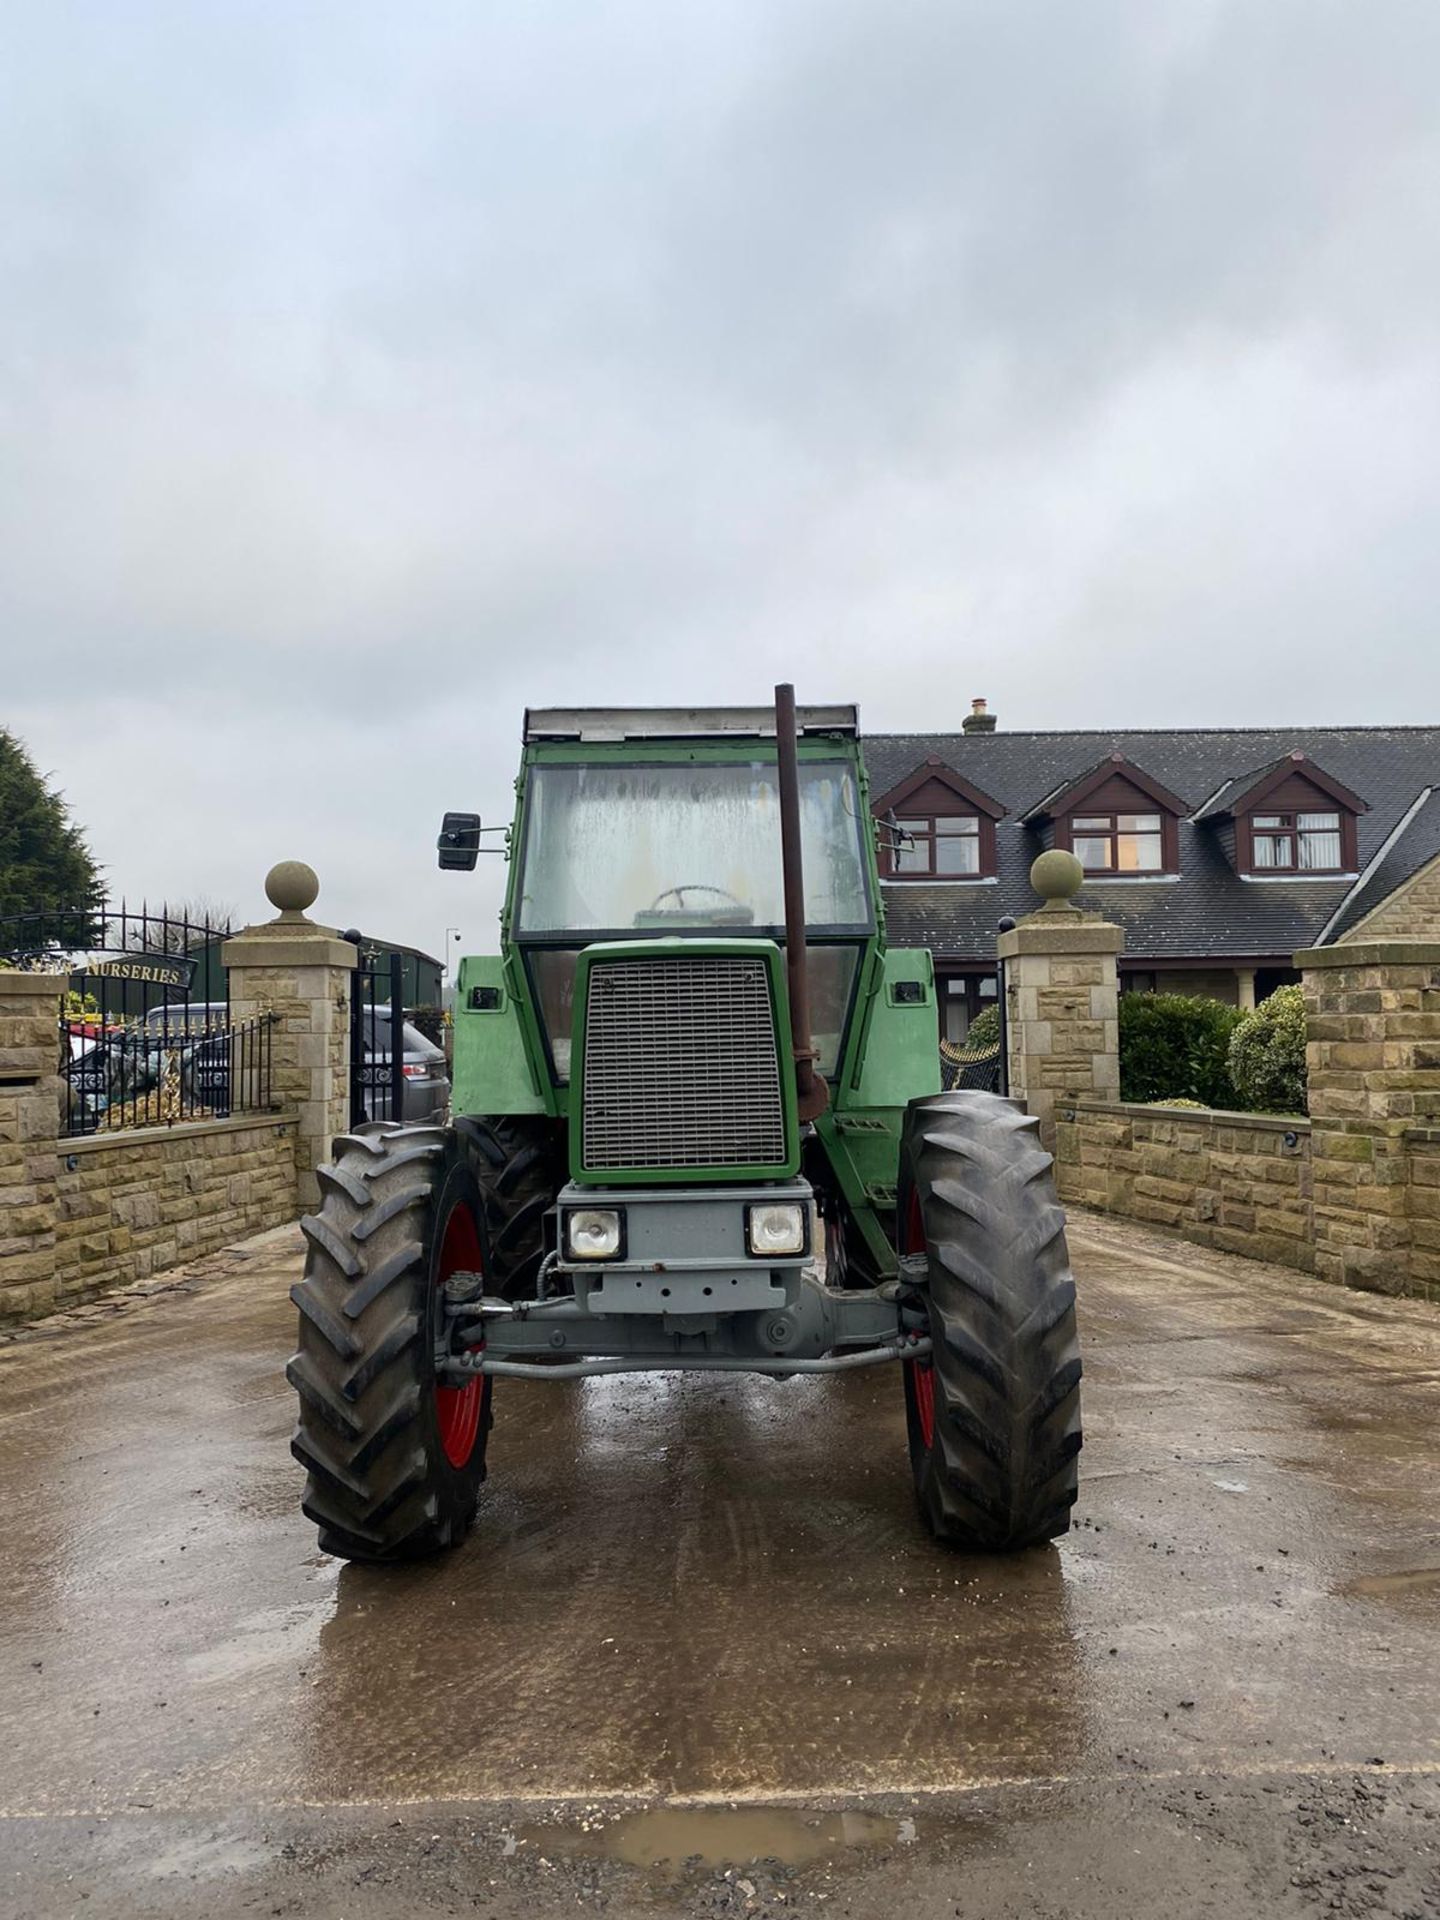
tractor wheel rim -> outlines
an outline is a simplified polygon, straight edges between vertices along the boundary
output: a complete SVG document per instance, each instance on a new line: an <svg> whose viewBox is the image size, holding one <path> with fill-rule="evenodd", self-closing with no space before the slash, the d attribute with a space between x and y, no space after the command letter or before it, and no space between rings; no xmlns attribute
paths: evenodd
<svg viewBox="0 0 1440 1920"><path fill-rule="evenodd" d="M934 1375L932 1363L928 1359L906 1362L912 1393L912 1397L922 1446L928 1452L933 1447L934 1431ZM904 1251L908 1253L925 1252L925 1242L923 1220L918 1193L911 1188L904 1229Z"/></svg>
<svg viewBox="0 0 1440 1920"><path fill-rule="evenodd" d="M484 1378L478 1375L459 1388L436 1382L435 1393L437 1423L441 1447L450 1466L462 1469L473 1454L483 1410ZM458 1271L478 1271L482 1265L478 1229L469 1205L460 1200L445 1219L435 1281L436 1291L442 1293L449 1276Z"/></svg>

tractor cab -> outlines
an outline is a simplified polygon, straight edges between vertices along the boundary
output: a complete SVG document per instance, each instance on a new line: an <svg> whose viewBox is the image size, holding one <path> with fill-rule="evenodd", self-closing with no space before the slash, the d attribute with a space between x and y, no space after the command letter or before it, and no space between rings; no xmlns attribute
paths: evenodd
<svg viewBox="0 0 1440 1920"><path fill-rule="evenodd" d="M773 712L763 710L528 712L506 923L538 1010L547 1068L557 1085L571 1078L577 960L582 949L595 944L724 937L784 946L786 918ZM862 960L877 937L877 883L854 708L812 708L797 714L798 798L811 1000L818 1070L835 1073Z"/></svg>

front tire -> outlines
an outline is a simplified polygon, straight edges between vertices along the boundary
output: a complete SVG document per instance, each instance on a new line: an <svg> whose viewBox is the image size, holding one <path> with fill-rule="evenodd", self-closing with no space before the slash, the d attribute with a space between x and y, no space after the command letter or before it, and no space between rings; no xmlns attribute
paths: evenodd
<svg viewBox="0 0 1440 1920"><path fill-rule="evenodd" d="M1049 1541L1067 1531L1078 1485L1081 1364L1063 1214L1054 1189L1051 1158L1036 1140L1037 1123L998 1095L956 1091L915 1101L906 1111L898 1214L902 1254L924 1255L923 1275L911 1267L915 1303L927 1311L933 1347L930 1362L907 1362L904 1371L911 1462L921 1511L935 1535L969 1551L1012 1551Z"/></svg>
<svg viewBox="0 0 1440 1920"><path fill-rule="evenodd" d="M318 1527L321 1550L352 1560L383 1562L419 1558L460 1543L474 1521L490 1424L491 1379L479 1375L457 1389L439 1383L435 1360L445 1344L444 1289L451 1272L486 1270L483 1199L473 1173L446 1128L372 1122L337 1140L334 1165L318 1170L322 1207L300 1223L307 1241L306 1273L290 1294L299 1310L299 1348L286 1370L301 1404L292 1450L307 1472L302 1509Z"/></svg>

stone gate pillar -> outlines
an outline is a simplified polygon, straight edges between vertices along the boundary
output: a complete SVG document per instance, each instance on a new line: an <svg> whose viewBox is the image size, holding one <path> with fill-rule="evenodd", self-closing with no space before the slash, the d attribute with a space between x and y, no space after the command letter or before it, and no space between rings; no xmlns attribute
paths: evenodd
<svg viewBox="0 0 1440 1920"><path fill-rule="evenodd" d="M1399 939L1337 944L1296 953L1294 963L1302 972L1307 1021L1307 1069L1311 1126L1317 1275L1369 1291L1440 1296L1440 1167L1435 1150L1440 1120L1440 942Z"/></svg>
<svg viewBox="0 0 1440 1920"><path fill-rule="evenodd" d="M997 952L1005 967L1007 1045L1010 1092L1039 1118L1042 1143L1054 1152L1056 1099L1083 1096L1111 1100L1119 1099L1118 987L1117 956L1124 943L1123 930L1070 904L1083 882L1083 870L1073 854L1056 849L1040 855L1031 868L1031 883L1046 904L999 937Z"/></svg>
<svg viewBox="0 0 1440 1920"><path fill-rule="evenodd" d="M359 956L354 945L307 918L305 911L318 897L319 883L314 871L302 862L285 861L270 870L265 883L268 899L280 910L274 920L254 926L224 944L221 960L228 970L231 1020L237 1023L267 1012L277 1017L271 1038L271 1088L276 1103L298 1109L296 1159L299 1209L312 1210L320 1204L315 1169L331 1158L331 1141L349 1125L349 1029L352 976Z"/></svg>
<svg viewBox="0 0 1440 1920"><path fill-rule="evenodd" d="M57 1304L56 1241L58 1150L61 1093L59 1016L69 979L62 974L0 970L0 1321L46 1312Z"/></svg>

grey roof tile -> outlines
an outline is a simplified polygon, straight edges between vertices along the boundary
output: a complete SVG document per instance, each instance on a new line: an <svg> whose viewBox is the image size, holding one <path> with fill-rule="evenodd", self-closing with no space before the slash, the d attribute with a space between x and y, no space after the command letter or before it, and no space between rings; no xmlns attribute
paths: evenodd
<svg viewBox="0 0 1440 1920"><path fill-rule="evenodd" d="M1328 932L1328 940L1336 940L1377 907L1418 870L1440 854L1440 789L1417 795L1413 813L1403 821L1393 841L1361 876Z"/></svg>
<svg viewBox="0 0 1440 1920"><path fill-rule="evenodd" d="M929 944L940 959L986 965L993 959L996 924L1001 915L1026 913L1036 904L1027 873L1043 842L1019 817L1109 756L1120 753L1194 808L1214 809L1218 790L1255 777L1295 749L1371 803L1356 825L1361 866L1373 860L1425 787L1440 788L1440 727L1032 732L872 735L862 741L873 792L888 791L933 755L1007 808L996 828L999 884L898 882L885 885L889 938L896 944ZM1250 959L1284 963L1293 950L1313 943L1352 889L1350 880L1242 880L1229 865L1213 825L1179 823L1180 879L1171 881L1111 881L1087 884L1080 901L1125 926L1129 960ZM1351 924L1440 848L1439 794L1398 840L1364 890L1364 902L1342 924Z"/></svg>

